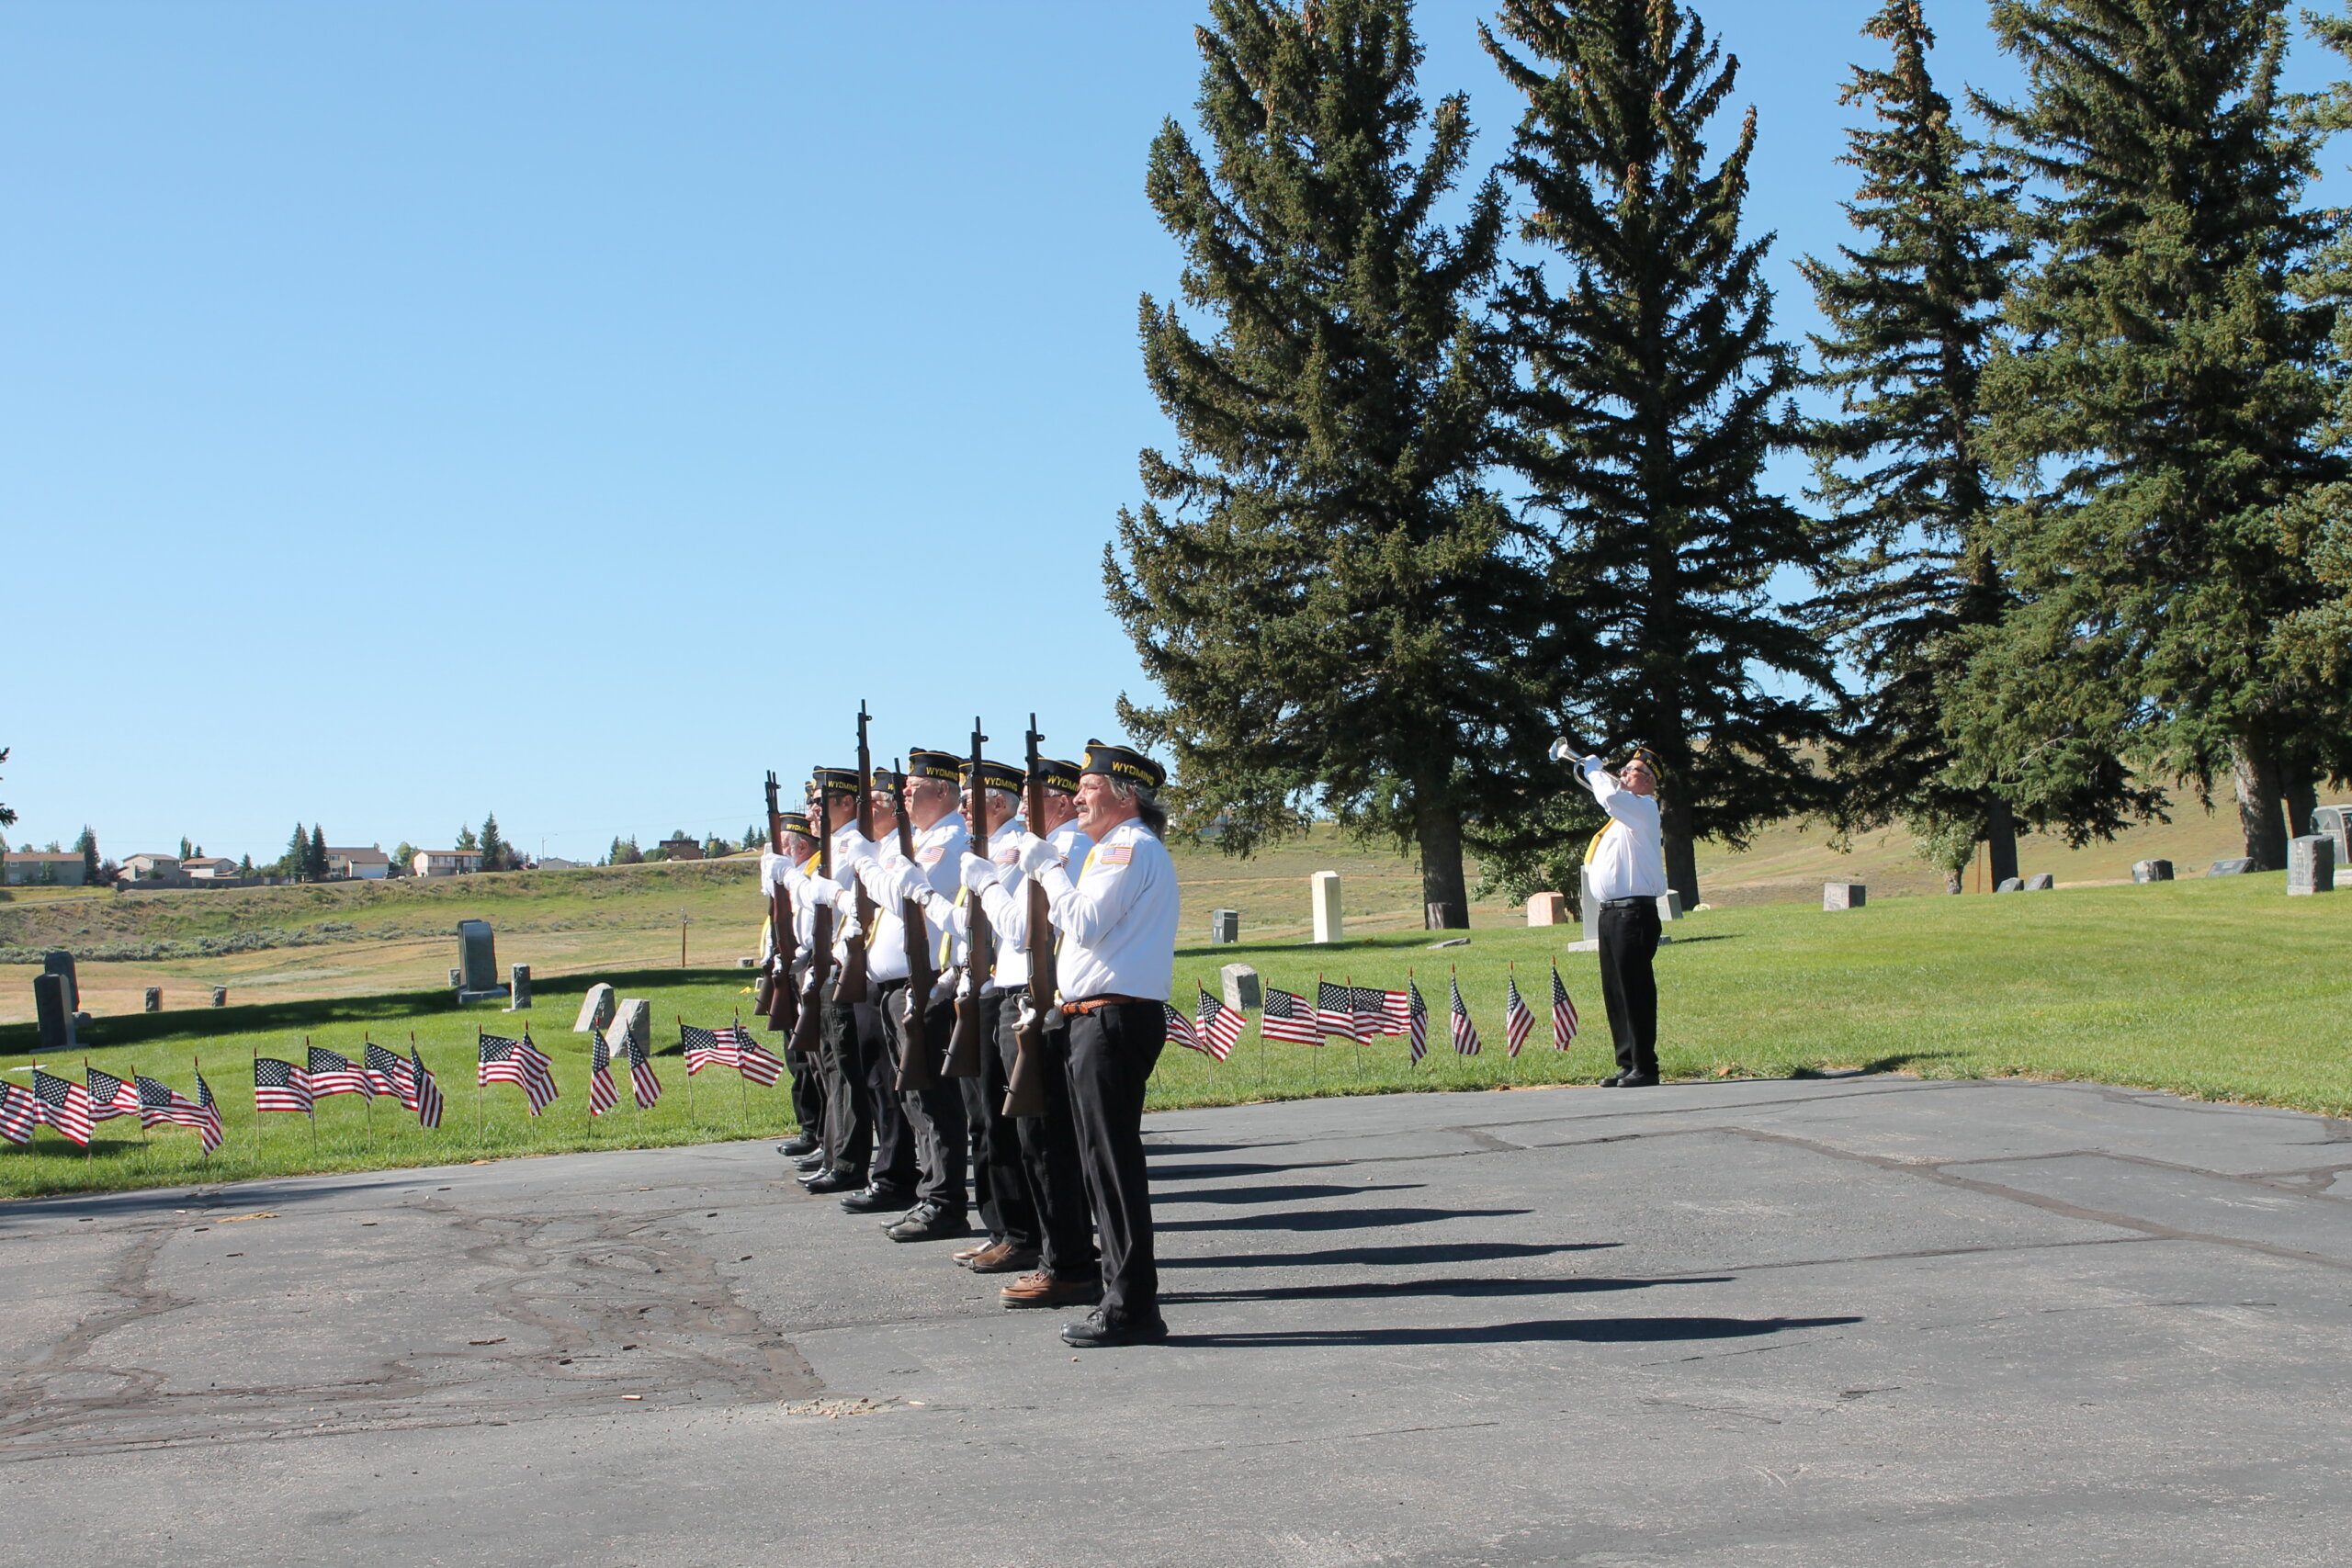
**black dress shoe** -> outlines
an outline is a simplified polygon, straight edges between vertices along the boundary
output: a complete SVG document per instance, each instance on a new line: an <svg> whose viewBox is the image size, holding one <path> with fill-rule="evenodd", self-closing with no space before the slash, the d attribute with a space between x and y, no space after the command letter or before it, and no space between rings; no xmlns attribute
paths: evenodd
<svg viewBox="0 0 2352 1568"><path fill-rule="evenodd" d="M1660 1081L1658 1075L1655 1073L1626 1073L1618 1079L1616 1087L1657 1087Z"/></svg>
<svg viewBox="0 0 2352 1568"><path fill-rule="evenodd" d="M1622 1070L1604 1077L1598 1081L1597 1087L1611 1088L1621 1087L1626 1074Z"/></svg>
<svg viewBox="0 0 2352 1568"><path fill-rule="evenodd" d="M852 1170L824 1168L802 1179L803 1189L816 1195L862 1190L865 1186L864 1173Z"/></svg>
<svg viewBox="0 0 2352 1568"><path fill-rule="evenodd" d="M828 1168L827 1156L824 1151L820 1148L795 1161L797 1168L802 1174L809 1174Z"/></svg>
<svg viewBox="0 0 2352 1568"><path fill-rule="evenodd" d="M899 1220L884 1227L884 1234L896 1242L913 1242L956 1238L969 1235L969 1226L964 1211L942 1209L929 1202L918 1205Z"/></svg>
<svg viewBox="0 0 2352 1568"><path fill-rule="evenodd" d="M914 1195L906 1190L894 1187L866 1186L842 1198L841 1205L845 1212L858 1213L903 1211L912 1203Z"/></svg>
<svg viewBox="0 0 2352 1568"><path fill-rule="evenodd" d="M1145 1318L1123 1314L1114 1321L1099 1306L1083 1320L1065 1324L1059 1334L1064 1342L1076 1348L1105 1348L1162 1342L1169 1336L1166 1322L1156 1314Z"/></svg>
<svg viewBox="0 0 2352 1568"><path fill-rule="evenodd" d="M777 1153L785 1157L794 1159L801 1158L817 1150L820 1141L812 1134L803 1133L777 1145Z"/></svg>

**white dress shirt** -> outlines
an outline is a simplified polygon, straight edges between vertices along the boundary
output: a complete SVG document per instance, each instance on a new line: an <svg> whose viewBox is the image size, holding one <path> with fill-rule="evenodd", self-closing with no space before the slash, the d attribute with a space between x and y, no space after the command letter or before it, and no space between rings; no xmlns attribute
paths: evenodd
<svg viewBox="0 0 2352 1568"><path fill-rule="evenodd" d="M1162 841L1138 820L1132 818L1111 829L1086 855L1074 883L1067 865L1048 866L1039 876L1047 890L1054 922L1062 934L1057 963L1061 995L1072 1002L1110 995L1166 1001L1172 987L1173 946L1180 919L1180 895L1171 858Z"/></svg>
<svg viewBox="0 0 2352 1568"><path fill-rule="evenodd" d="M876 984L910 978L901 907L904 899L918 897L925 886L951 900L960 883L960 858L970 839L963 816L952 812L912 837L913 860L900 853L897 833L891 833L853 869L869 898L878 906L874 937L868 954L868 974ZM928 952L936 953L945 928L933 909L926 908L924 939Z"/></svg>
<svg viewBox="0 0 2352 1568"><path fill-rule="evenodd" d="M1599 756L1579 759L1583 778L1611 822L1592 843L1586 864L1590 897L1600 900L1662 897L1668 891L1662 852L1660 813L1656 798L1634 794L1605 770Z"/></svg>
<svg viewBox="0 0 2352 1568"><path fill-rule="evenodd" d="M999 866L999 880L983 889L981 898L997 940L994 982L999 990L1024 987L1030 980L1030 964L1026 947L1029 908L1024 874L1018 863L1018 847L1026 827L1016 822L990 840L990 859ZM1093 843L1072 819L1045 836L1073 864L1081 864Z"/></svg>

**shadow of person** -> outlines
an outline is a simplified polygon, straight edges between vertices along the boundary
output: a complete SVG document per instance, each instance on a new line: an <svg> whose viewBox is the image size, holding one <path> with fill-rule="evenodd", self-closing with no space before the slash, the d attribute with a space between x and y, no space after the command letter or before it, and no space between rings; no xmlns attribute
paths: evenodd
<svg viewBox="0 0 2352 1568"><path fill-rule="evenodd" d="M1255 1289L1162 1292L1162 1302L1193 1303L1343 1300L1415 1296L1471 1299L1577 1294L1731 1282L1730 1276L1679 1276L1656 1279L1601 1277L1571 1277L1554 1279L1500 1278L1466 1278L1398 1280L1384 1280Z"/></svg>
<svg viewBox="0 0 2352 1568"><path fill-rule="evenodd" d="M1193 1203L1245 1205L1350 1197L1366 1194L1422 1190L1424 1183L1403 1183L1358 1186L1303 1183L1190 1190L1168 1190L1155 1184L1152 1198L1155 1208L1163 1203Z"/></svg>
<svg viewBox="0 0 2352 1568"><path fill-rule="evenodd" d="M1849 1325L1865 1320L1857 1315L1748 1319L1711 1316L1674 1317L1628 1317L1569 1320L1540 1320L1476 1325L1343 1329L1316 1329L1169 1335L1166 1344L1222 1348L1378 1348L1571 1342L1597 1344L1676 1342L1756 1337L1801 1330Z"/></svg>
<svg viewBox="0 0 2352 1568"><path fill-rule="evenodd" d="M1401 1207L1218 1216L1195 1219L1155 1220L1155 1232L1261 1230L1290 1229L1310 1231L1351 1230L1414 1225L1453 1220L1521 1217L1534 1212L1523 1209L1450 1209Z"/></svg>
<svg viewBox="0 0 2352 1568"><path fill-rule="evenodd" d="M1158 1268L1244 1269L1333 1267L1337 1266L1408 1267L1540 1258L1577 1251L1614 1248L1624 1244L1613 1241L1535 1244L1494 1242L1426 1243L1340 1247L1301 1252L1159 1257Z"/></svg>

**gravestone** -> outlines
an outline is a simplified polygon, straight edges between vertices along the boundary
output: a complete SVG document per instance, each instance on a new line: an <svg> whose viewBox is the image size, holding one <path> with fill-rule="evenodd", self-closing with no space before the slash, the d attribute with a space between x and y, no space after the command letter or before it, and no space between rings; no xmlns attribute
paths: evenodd
<svg viewBox="0 0 2352 1568"><path fill-rule="evenodd" d="M150 987L143 989L143 1010L150 1013L161 1012L163 989L159 987Z"/></svg>
<svg viewBox="0 0 2352 1568"><path fill-rule="evenodd" d="M2339 867L2352 865L2352 805L2320 806L2313 811L2311 825L2312 832L2331 837L2335 843L2335 864Z"/></svg>
<svg viewBox="0 0 2352 1568"><path fill-rule="evenodd" d="M2242 857L2213 861L2207 874L2208 878L2228 875L2251 874L2257 870L2257 863L2254 859Z"/></svg>
<svg viewBox="0 0 2352 1568"><path fill-rule="evenodd" d="M1841 883L1824 883L1823 908L1825 911L1843 910L1864 908L1866 900L1866 885Z"/></svg>
<svg viewBox="0 0 2352 1568"><path fill-rule="evenodd" d="M1312 941L1317 943L1337 942L1344 938L1340 874L1334 871L1321 871L1314 874L1310 880L1313 928Z"/></svg>
<svg viewBox="0 0 2352 1568"><path fill-rule="evenodd" d="M1222 966L1220 973L1224 1002L1227 1006L1244 1010L1262 1009L1262 990L1261 978L1254 967L1238 963Z"/></svg>
<svg viewBox="0 0 2352 1568"><path fill-rule="evenodd" d="M2305 896L2333 891L2335 883L2335 847L2333 838L2315 834L2292 839L2289 845L2287 893L2291 896Z"/></svg>
<svg viewBox="0 0 2352 1568"><path fill-rule="evenodd" d="M1527 924L1531 927L1546 927L1568 923L1568 911L1565 896L1557 892L1541 892L1531 897L1527 905Z"/></svg>
<svg viewBox="0 0 2352 1568"><path fill-rule="evenodd" d="M615 995L613 987L606 983L597 983L590 987L583 998L572 1032L589 1032L601 1031L613 1021L615 1014Z"/></svg>
<svg viewBox="0 0 2352 1568"><path fill-rule="evenodd" d="M2022 886L2023 891L2042 891L2054 890L2054 875L2051 874L2038 874L2024 880Z"/></svg>
<svg viewBox="0 0 2352 1568"><path fill-rule="evenodd" d="M633 1039L645 1050L650 1051L650 1002L643 998L628 998L619 1002L612 1029L606 1032L607 1043L616 1055L624 1054L626 1043Z"/></svg>
<svg viewBox="0 0 2352 1568"><path fill-rule="evenodd" d="M1670 890L1666 894L1658 897L1657 902L1661 921L1668 922L1680 919L1684 913L1681 894L1678 891Z"/></svg>
<svg viewBox="0 0 2352 1568"><path fill-rule="evenodd" d="M2163 858L2136 862L2132 867L2132 878L2135 884L2147 884L2175 880L2173 863Z"/></svg>
<svg viewBox="0 0 2352 1568"><path fill-rule="evenodd" d="M1210 916L1210 940L1213 944L1230 944L1238 942L1239 922L1239 911L1230 908L1212 909Z"/></svg>
<svg viewBox="0 0 2352 1568"><path fill-rule="evenodd" d="M75 1011L67 1002L66 979L62 974L45 972L34 977L39 1047L43 1054L69 1051L76 1047Z"/></svg>
<svg viewBox="0 0 2352 1568"><path fill-rule="evenodd" d="M78 978L73 955L68 950L51 950L44 954L44 973L62 976L64 983L66 1001L69 1010L77 1010L79 1007Z"/></svg>
<svg viewBox="0 0 2352 1568"><path fill-rule="evenodd" d="M461 969L453 966L448 971L448 985L453 990L458 988L461 984Z"/></svg>
<svg viewBox="0 0 2352 1568"><path fill-rule="evenodd" d="M506 988L497 980L494 936L489 922L479 919L464 919L458 922L458 1000L461 1003L503 995Z"/></svg>
<svg viewBox="0 0 2352 1568"><path fill-rule="evenodd" d="M737 961L738 969L748 970L755 969L758 965L758 959L753 956L741 956Z"/></svg>
<svg viewBox="0 0 2352 1568"><path fill-rule="evenodd" d="M510 1003L504 1010L513 1011L528 1010L531 1005L531 973L528 964L516 963L510 966Z"/></svg>
<svg viewBox="0 0 2352 1568"><path fill-rule="evenodd" d="M226 1007L228 1000L229 991L226 986L215 986L212 989L212 998L211 1005L216 1008Z"/></svg>
<svg viewBox="0 0 2352 1568"><path fill-rule="evenodd" d="M1589 867L1579 871L1579 908L1581 916L1582 933L1580 940L1569 944L1566 950L1572 952L1593 952L1599 949L1600 916L1599 902L1594 895Z"/></svg>
<svg viewBox="0 0 2352 1568"><path fill-rule="evenodd" d="M2006 894L2022 891L2024 885L2022 879L2013 876L2000 880L1995 890L1996 894Z"/></svg>
<svg viewBox="0 0 2352 1568"><path fill-rule="evenodd" d="M1466 906L1451 900L1442 900L1425 903L1425 930L1438 931L1465 928L1468 924Z"/></svg>

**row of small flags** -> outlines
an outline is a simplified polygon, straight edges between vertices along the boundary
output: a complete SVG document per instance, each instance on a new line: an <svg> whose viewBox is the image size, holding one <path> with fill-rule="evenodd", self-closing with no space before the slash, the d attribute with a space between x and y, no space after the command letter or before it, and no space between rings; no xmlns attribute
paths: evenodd
<svg viewBox="0 0 2352 1568"><path fill-rule="evenodd" d="M1403 991L1319 981L1313 1004L1303 995L1271 987L1264 988L1261 1018L1261 1038L1318 1047L1332 1037L1364 1045L1378 1038L1407 1037L1411 1063L1419 1064L1428 1052L1429 1009L1410 973ZM1163 1003L1170 1041L1222 1062L1227 1058L1247 1023L1246 1014L1214 997L1196 983L1199 995L1194 1013L1189 1017L1169 1003ZM1552 1041L1555 1050L1567 1050L1579 1031L1579 1017L1555 964L1550 974ZM1507 981L1505 1032L1508 1055L1516 1058L1534 1030L1536 1020L1518 987L1514 971ZM1481 1053L1480 1036L1454 973L1449 976L1451 1040L1457 1054L1467 1056Z"/></svg>
<svg viewBox="0 0 2352 1568"><path fill-rule="evenodd" d="M127 1115L138 1115L143 1129L171 1123L197 1132L207 1156L223 1142L220 1109L198 1067L195 1075L197 1097L193 1101L159 1080L136 1073L129 1081L85 1065L85 1082L79 1084L34 1066L29 1089L0 1080L0 1138L19 1145L29 1145L35 1127L46 1124L76 1145L89 1147L96 1122Z"/></svg>

